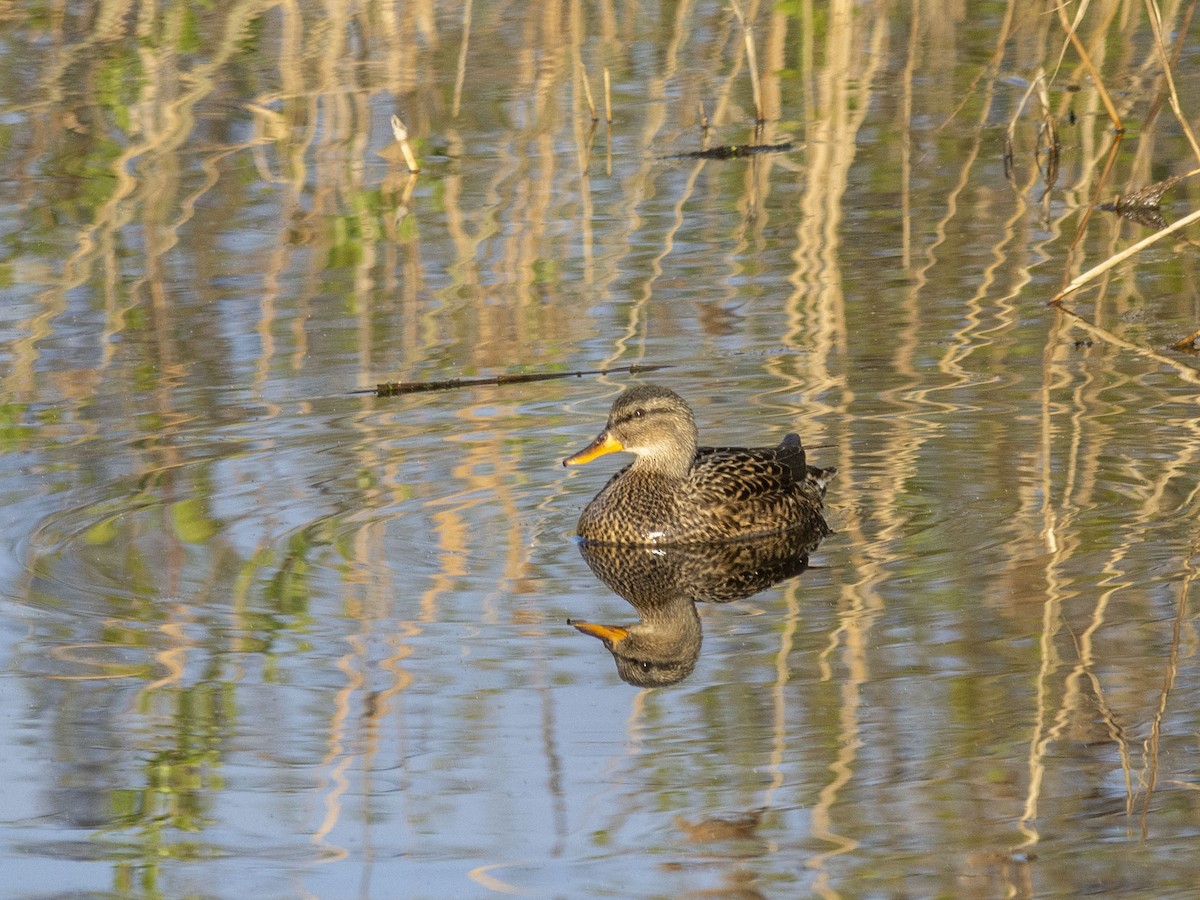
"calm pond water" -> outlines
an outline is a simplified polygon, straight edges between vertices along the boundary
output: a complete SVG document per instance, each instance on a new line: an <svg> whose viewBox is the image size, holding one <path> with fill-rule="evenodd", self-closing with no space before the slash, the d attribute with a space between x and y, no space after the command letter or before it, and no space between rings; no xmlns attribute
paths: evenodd
<svg viewBox="0 0 1200 900"><path fill-rule="evenodd" d="M1169 102L1153 119L1159 59L1142 4L1091 5L1081 33L1129 131L1103 176L1114 132L1094 79L1085 72L1051 5L938 3L740 4L754 27L754 64L730 4L301 3L6 5L0 35L0 372L3 378L0 588L0 773L6 786L0 856L8 896L230 897L661 896L828 897L1191 896L1200 878L1200 683L1195 585L1200 559L1200 359L1172 346L1200 329L1196 230L1183 229L1053 307L1047 302L1073 277L1153 232L1092 206L1198 165ZM641 380L665 384L688 398L709 444L771 444L799 430L814 464L839 467L827 499L833 533L798 566L795 547L751 557L586 558L572 536L578 513L621 462L612 456L569 471L559 463L594 437L619 390ZM627 626L658 613L678 637L673 685L630 685L603 643L567 621ZM376 383L635 366L663 369L377 398ZM1173 73L1185 120L1198 120L1200 25L1190 23ZM1163 197L1161 215L1176 222L1200 201L1200 184L1185 179ZM755 141L791 149L721 159L680 154ZM1039 148L1038 68L1061 149ZM423 170L410 178L389 122L401 115ZM602 112L607 68L614 122L592 130L588 92ZM641 565L669 588L617 592ZM757 66L766 127L756 139L750 68ZM1175 6L1163 7L1169 41L1183 25Z"/></svg>

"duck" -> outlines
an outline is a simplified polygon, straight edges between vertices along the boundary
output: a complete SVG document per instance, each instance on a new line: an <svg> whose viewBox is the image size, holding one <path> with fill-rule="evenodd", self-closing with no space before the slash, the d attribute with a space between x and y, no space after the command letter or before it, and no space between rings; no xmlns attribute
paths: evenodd
<svg viewBox="0 0 1200 900"><path fill-rule="evenodd" d="M582 465L614 452L632 453L636 459L616 473L582 511L576 529L581 541L608 544L643 545L709 543L751 539L798 529L822 537L832 532L823 516L825 491L838 469L809 466L800 437L794 433L786 435L775 448L701 447L693 411L678 393L662 386L645 384L626 389L613 402L605 427L589 445L562 461L564 466Z"/></svg>

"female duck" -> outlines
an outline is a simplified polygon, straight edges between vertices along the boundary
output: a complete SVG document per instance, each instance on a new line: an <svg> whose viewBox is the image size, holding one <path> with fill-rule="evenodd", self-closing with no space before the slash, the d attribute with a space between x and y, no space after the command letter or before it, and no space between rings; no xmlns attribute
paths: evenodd
<svg viewBox="0 0 1200 900"><path fill-rule="evenodd" d="M576 528L581 538L591 542L619 544L671 544L737 540L804 528L821 537L830 532L821 512L827 483L838 470L809 467L798 435L788 434L776 448L700 448L692 411L678 394L661 386L645 385L628 389L615 400L603 431L589 446L564 461L564 465L579 465L615 451L631 452L637 458L617 473L583 511Z"/></svg>

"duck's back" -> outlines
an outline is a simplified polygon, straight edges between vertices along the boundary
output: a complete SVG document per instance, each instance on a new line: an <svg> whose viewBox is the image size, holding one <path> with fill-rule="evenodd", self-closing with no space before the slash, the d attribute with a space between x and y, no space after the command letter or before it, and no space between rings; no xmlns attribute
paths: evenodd
<svg viewBox="0 0 1200 900"><path fill-rule="evenodd" d="M584 511L579 521L578 532L585 540L610 543L694 543L743 539L803 528L822 536L830 531L821 513L825 485L837 470L808 467L799 437L789 434L777 448L699 448L686 478L676 479L638 471L631 465L617 473Z"/></svg>

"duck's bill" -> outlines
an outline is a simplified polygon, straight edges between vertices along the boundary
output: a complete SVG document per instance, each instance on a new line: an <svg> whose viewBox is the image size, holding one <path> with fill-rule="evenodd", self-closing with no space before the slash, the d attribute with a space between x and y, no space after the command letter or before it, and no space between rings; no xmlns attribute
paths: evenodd
<svg viewBox="0 0 1200 900"><path fill-rule="evenodd" d="M623 451L625 447L605 430L590 444L582 450L562 461L564 466L585 464L597 458L611 453Z"/></svg>
<svg viewBox="0 0 1200 900"><path fill-rule="evenodd" d="M571 625L582 633L601 639L610 647L618 644L627 637L629 632L625 628L579 621L570 621Z"/></svg>

